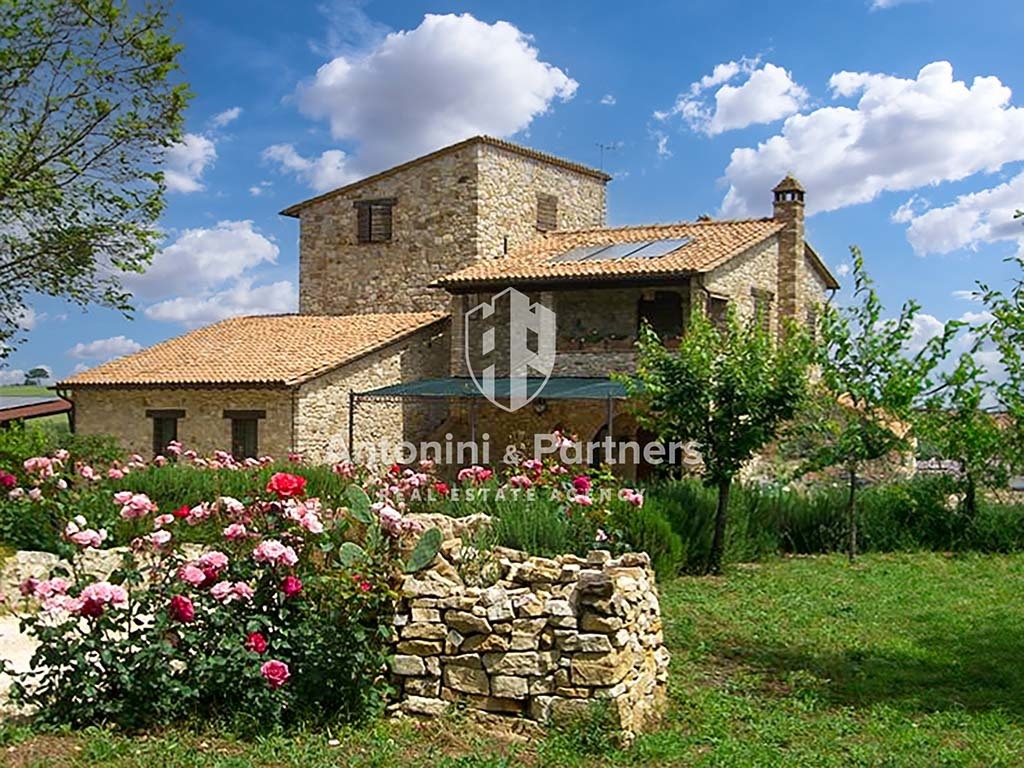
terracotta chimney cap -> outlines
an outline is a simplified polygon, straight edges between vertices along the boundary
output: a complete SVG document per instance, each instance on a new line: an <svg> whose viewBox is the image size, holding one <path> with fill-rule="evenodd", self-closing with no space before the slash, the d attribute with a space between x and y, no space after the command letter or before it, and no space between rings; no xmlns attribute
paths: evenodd
<svg viewBox="0 0 1024 768"><path fill-rule="evenodd" d="M790 172L773 188L773 192L779 192L794 191L805 192L804 188Z"/></svg>

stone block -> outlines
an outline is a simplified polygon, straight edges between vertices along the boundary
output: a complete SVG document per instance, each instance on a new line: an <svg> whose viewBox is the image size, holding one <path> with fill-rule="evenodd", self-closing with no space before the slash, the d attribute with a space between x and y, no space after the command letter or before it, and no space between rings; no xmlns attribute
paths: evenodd
<svg viewBox="0 0 1024 768"><path fill-rule="evenodd" d="M444 668L443 679L444 685L454 690L464 693L477 694L485 696L489 695L490 689L488 676L483 670L467 667L447 664Z"/></svg>
<svg viewBox="0 0 1024 768"><path fill-rule="evenodd" d="M527 697L529 690L529 685L526 678L516 676L496 675L491 678L491 695L495 697L517 699L523 699Z"/></svg>

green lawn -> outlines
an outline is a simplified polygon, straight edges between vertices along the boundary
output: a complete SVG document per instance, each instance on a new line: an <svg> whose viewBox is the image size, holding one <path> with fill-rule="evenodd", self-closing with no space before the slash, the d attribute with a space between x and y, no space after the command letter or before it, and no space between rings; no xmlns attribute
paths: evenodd
<svg viewBox="0 0 1024 768"><path fill-rule="evenodd" d="M12 767L98 765L145 768L275 766L438 766L442 768L526 765L733 766L1007 766L1024 764L1024 556L948 557L937 554L867 556L851 568L840 556L792 559L733 569L721 579L686 578L662 586L666 636L674 654L670 692L671 708L663 730L640 738L630 751L616 751L598 729L581 727L543 740L452 719L423 724L382 722L362 729L242 742L182 731L126 739L100 731L77 735L39 734L15 725L0 731L0 754Z"/></svg>
<svg viewBox="0 0 1024 768"><path fill-rule="evenodd" d="M34 385L5 385L0 387L0 396L53 396L54 392L42 386Z"/></svg>

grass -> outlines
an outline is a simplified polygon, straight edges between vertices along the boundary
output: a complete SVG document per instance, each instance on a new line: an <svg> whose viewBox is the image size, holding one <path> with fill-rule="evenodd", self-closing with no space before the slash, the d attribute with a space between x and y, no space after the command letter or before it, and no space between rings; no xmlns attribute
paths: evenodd
<svg viewBox="0 0 1024 768"><path fill-rule="evenodd" d="M241 768L245 766L349 766L432 765L444 768L477 768L520 765L729 766L1007 766L1024 764L1024 604L1019 597L1024 578L1024 555L982 555L900 554L867 556L851 567L839 556L794 558L735 568L719 579L681 578L661 587L666 638L673 653L669 713L661 731L641 737L630 750L619 750L602 737L597 724L585 723L541 739L453 718L426 723L380 722L359 729L269 737L247 742L186 729L129 738L100 730L75 734L41 733L17 724L0 728L0 761L15 768L98 765L113 768Z"/></svg>
<svg viewBox="0 0 1024 768"><path fill-rule="evenodd" d="M53 397L55 393L43 386L35 385L5 385L0 387L0 397L6 396L11 397L17 396L21 397L28 396L44 396ZM33 424L59 435L69 434L68 419L66 413L40 417L32 420Z"/></svg>

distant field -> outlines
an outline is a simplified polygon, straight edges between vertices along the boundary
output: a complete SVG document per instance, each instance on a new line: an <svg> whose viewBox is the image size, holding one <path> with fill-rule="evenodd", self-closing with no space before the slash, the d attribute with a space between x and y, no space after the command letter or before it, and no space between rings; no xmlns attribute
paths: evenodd
<svg viewBox="0 0 1024 768"><path fill-rule="evenodd" d="M0 396L54 396L56 393L42 386L32 385L7 385L5 386L0 386Z"/></svg>

